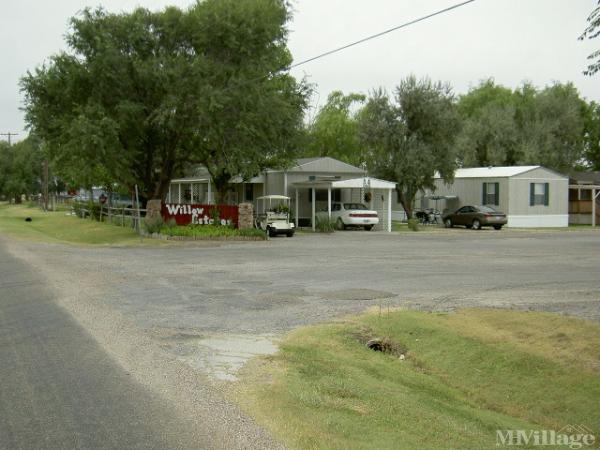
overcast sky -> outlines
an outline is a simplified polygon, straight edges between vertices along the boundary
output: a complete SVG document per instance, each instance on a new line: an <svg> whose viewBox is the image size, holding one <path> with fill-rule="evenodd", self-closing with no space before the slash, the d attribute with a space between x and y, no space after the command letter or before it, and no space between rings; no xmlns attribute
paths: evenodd
<svg viewBox="0 0 600 450"><path fill-rule="evenodd" d="M559 81L572 81L583 96L590 100L600 101L600 74L588 78L581 73L587 65L586 56L600 47L600 39L583 42L576 40L586 26L586 18L597 4L596 0L476 0L472 3L447 13L294 69L293 73L300 77L304 76L315 85L316 93L312 101L313 109L323 104L331 90L368 93L374 88L384 87L391 91L406 75L425 76L450 83L457 94L465 93L482 79L492 77L499 83L513 88L528 80L540 87ZM4 1L0 18L0 133L13 132L21 133L15 140L26 137L18 80L28 70L32 70L49 56L65 48L64 38L69 18L85 7L102 5L111 12L129 11L138 6L161 10L165 5L188 6L194 1L184 0L21 0ZM293 0L295 10L290 29L289 46L296 63L327 51L455 4L461 0Z"/></svg>

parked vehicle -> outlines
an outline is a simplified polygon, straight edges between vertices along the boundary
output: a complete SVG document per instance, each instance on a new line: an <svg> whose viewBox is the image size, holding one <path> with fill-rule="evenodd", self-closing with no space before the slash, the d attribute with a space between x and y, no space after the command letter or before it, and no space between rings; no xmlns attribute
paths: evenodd
<svg viewBox="0 0 600 450"><path fill-rule="evenodd" d="M417 218L421 224L425 225L430 224L441 224L441 215L439 211L435 209L427 208L429 209L419 210L415 211L415 218Z"/></svg>
<svg viewBox="0 0 600 450"><path fill-rule="evenodd" d="M257 213L255 219L255 224L256 228L263 230L273 237L279 234L284 234L289 237L293 237L295 229L294 224L290 220L290 197L279 195L269 195L257 198Z"/></svg>
<svg viewBox="0 0 600 450"><path fill-rule="evenodd" d="M348 227L361 227L368 231L380 222L376 211L367 209L366 205L359 203L336 203L331 204L331 220L336 223L336 228L342 230ZM326 218L328 213L326 210L318 212L318 218Z"/></svg>
<svg viewBox="0 0 600 450"><path fill-rule="evenodd" d="M448 229L456 225L462 225L467 228L480 229L485 226L492 226L494 229L499 230L507 223L507 218L505 214L494 209L488 206L474 206L470 205L466 206L463 206L453 213L443 215L444 224Z"/></svg>

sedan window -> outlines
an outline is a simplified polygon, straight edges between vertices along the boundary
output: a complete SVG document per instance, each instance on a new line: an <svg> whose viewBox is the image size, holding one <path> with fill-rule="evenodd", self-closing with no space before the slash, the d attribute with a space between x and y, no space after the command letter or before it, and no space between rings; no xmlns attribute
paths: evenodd
<svg viewBox="0 0 600 450"><path fill-rule="evenodd" d="M347 210L367 210L366 206L362 204L356 203L344 203L344 209Z"/></svg>

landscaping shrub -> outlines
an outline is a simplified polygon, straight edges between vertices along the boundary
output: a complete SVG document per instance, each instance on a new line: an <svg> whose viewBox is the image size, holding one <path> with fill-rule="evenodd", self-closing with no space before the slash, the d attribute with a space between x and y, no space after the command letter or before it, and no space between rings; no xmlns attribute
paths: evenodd
<svg viewBox="0 0 600 450"><path fill-rule="evenodd" d="M329 218L321 218L317 217L316 219L315 226L316 231L326 233L331 233L335 231L336 227L336 222L328 219Z"/></svg>
<svg viewBox="0 0 600 450"><path fill-rule="evenodd" d="M151 218L147 217L143 219L143 223L144 227L149 234L159 233L164 226L164 222L161 216L156 216Z"/></svg>
<svg viewBox="0 0 600 450"><path fill-rule="evenodd" d="M408 219L408 228L413 231L418 231L419 229L419 220L415 218L410 218L412 219Z"/></svg>

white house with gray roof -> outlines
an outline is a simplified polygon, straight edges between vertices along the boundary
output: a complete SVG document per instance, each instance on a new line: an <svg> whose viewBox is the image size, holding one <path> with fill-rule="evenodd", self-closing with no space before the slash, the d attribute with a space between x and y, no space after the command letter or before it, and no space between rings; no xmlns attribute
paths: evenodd
<svg viewBox="0 0 600 450"><path fill-rule="evenodd" d="M392 194L396 187L395 183L369 177L362 169L330 157L299 158L295 164L286 169L269 169L257 176L248 180L235 179L231 182L226 203L233 204L248 202L256 204L257 197L268 195L284 195L290 197L292 214L297 226L314 228L316 213L320 211L331 211L331 203L338 202L363 203L370 209L378 211L379 223L374 229L391 231L392 205ZM192 177L172 180L165 200L169 203L193 203L210 204L215 202L209 175L205 168L199 166Z"/></svg>
<svg viewBox="0 0 600 450"><path fill-rule="evenodd" d="M426 192L420 201L423 208L433 208L437 203L438 209L445 209L453 211L464 205L487 205L507 214L509 227L567 227L569 220L568 208L569 186L569 178L554 171L540 166L512 166L508 167L483 167L458 169L455 173L454 182L448 185L437 174L435 180L435 190Z"/></svg>

